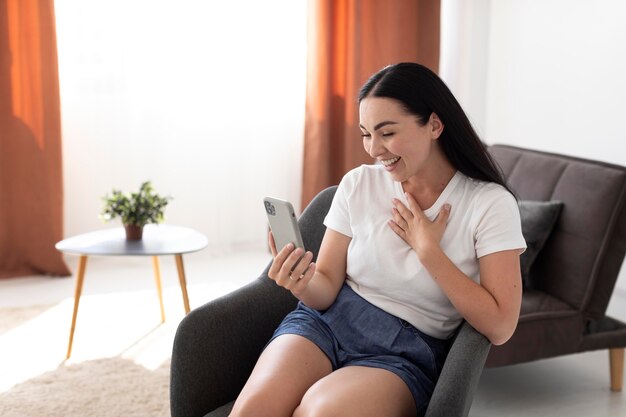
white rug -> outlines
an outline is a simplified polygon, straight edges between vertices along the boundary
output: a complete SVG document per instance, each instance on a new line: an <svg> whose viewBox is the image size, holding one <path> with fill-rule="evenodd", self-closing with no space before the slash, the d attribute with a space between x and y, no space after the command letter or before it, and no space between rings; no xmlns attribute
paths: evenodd
<svg viewBox="0 0 626 417"><path fill-rule="evenodd" d="M96 417L100 416L151 417L169 416L169 358L174 332L182 316L172 313L165 324L160 324L158 310L152 305L144 308L154 297L136 293L88 297L81 304L72 357L69 361L64 361L72 307L71 299L55 305L0 309L0 417Z"/></svg>
<svg viewBox="0 0 626 417"><path fill-rule="evenodd" d="M153 371L147 369L131 360L117 357L100 359L62 366L53 371L38 376L15 386L5 393L0 394L0 415L4 417L82 417L87 416L164 417L169 416L169 361Z"/></svg>
<svg viewBox="0 0 626 417"><path fill-rule="evenodd" d="M160 324L160 311L150 264L145 259L96 257L90 260L80 305L71 359L65 362L73 306L74 278L54 279L38 277L0 281L0 417L144 416L149 417L169 416L169 363L175 330L185 314L174 259L165 258L162 263L163 295L167 322ZM192 254L184 260L188 277L187 286L192 309L244 285L256 278L268 262L269 254L264 246L258 250L239 250L231 256L215 257L204 253Z"/></svg>

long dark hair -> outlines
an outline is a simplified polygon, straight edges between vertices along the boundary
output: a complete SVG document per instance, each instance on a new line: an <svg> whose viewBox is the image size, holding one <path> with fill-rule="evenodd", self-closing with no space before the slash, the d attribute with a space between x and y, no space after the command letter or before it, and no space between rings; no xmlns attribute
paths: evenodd
<svg viewBox="0 0 626 417"><path fill-rule="evenodd" d="M359 103L368 96L390 98L398 101L407 112L416 116L420 125L425 125L433 111L438 115L444 126L443 132L439 138L439 143L445 155L455 168L469 177L484 181L493 182L501 185L511 192L499 167L488 152L486 147L475 131L465 113L452 93L442 80L428 68L422 65L414 63L398 63L384 68L370 77L360 90L358 98Z"/></svg>

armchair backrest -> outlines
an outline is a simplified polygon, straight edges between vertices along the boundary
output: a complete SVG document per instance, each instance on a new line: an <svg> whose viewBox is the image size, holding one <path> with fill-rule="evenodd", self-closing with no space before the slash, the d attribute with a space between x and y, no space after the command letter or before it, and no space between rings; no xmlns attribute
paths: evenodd
<svg viewBox="0 0 626 417"><path fill-rule="evenodd" d="M558 200L564 203L563 209L552 233L532 267L530 277L532 287L545 292L567 303L583 312L587 318L602 317L605 312L619 272L626 248L626 168L618 165L502 145L493 145L489 149L503 171L509 185L520 200Z"/></svg>

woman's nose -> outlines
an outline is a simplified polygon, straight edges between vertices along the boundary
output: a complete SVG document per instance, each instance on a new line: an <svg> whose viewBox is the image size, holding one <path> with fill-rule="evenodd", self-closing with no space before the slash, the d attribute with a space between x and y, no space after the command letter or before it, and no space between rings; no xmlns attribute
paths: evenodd
<svg viewBox="0 0 626 417"><path fill-rule="evenodd" d="M369 153L371 157L375 158L383 153L384 153L384 148L381 140L372 135L369 142L369 146L368 153Z"/></svg>

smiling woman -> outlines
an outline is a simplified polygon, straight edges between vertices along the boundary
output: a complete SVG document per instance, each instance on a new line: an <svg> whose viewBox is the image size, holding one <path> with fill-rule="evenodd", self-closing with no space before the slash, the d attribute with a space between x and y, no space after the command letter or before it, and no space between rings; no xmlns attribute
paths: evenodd
<svg viewBox="0 0 626 417"><path fill-rule="evenodd" d="M299 202L304 108L306 39L306 2L283 0L263 3L251 0L232 2L179 1L175 3L143 0L97 3L74 0L56 0L63 124L65 184L65 236L103 227L98 219L100 196L112 187L135 189L143 179L150 179L163 193L176 198L165 221L193 227L209 237L209 247L218 250L245 243L264 245L266 236L262 199L268 193Z"/></svg>

